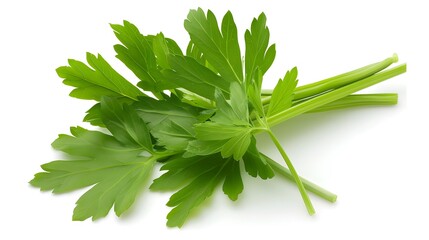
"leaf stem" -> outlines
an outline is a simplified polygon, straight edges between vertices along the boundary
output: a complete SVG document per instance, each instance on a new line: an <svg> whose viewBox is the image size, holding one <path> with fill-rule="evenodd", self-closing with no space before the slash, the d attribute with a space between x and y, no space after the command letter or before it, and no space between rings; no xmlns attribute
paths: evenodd
<svg viewBox="0 0 429 240"><path fill-rule="evenodd" d="M394 93L378 93L374 94L353 94L316 108L306 113L320 112L336 110L350 108L354 107L369 106L381 106L396 105L398 102L398 94ZM294 106L309 100L310 99L305 99L301 100L293 101L292 106ZM268 108L269 104L263 106L265 112Z"/></svg>
<svg viewBox="0 0 429 240"><path fill-rule="evenodd" d="M387 93L383 94L358 94L350 95L317 108L307 112L307 113L320 112L336 110L347 108L363 106L373 106L392 105L396 105L398 101L398 94L394 93Z"/></svg>
<svg viewBox="0 0 429 240"><path fill-rule="evenodd" d="M280 143L276 137L270 129L266 129L271 138L273 142L282 156L285 162L289 169L294 180L297 185L300 192L302 198L309 214L313 215L315 212L314 208L302 182L299 177L292 163L283 148Z"/></svg>
<svg viewBox="0 0 429 240"><path fill-rule="evenodd" d="M267 122L270 127L278 124L286 120L317 108L329 103L347 96L353 93L378 83L388 79L406 72L406 64L402 64L398 66L381 72L361 80L342 87L318 96L290 108L275 115L271 116L267 118Z"/></svg>
<svg viewBox="0 0 429 240"><path fill-rule="evenodd" d="M337 196L337 195L325 189L306 179L302 177L299 177L304 186L306 190L328 201L333 203L336 202ZM272 159L265 155L261 153L260 153L265 159L267 162L273 169L275 171L289 180L294 181L291 171Z"/></svg>

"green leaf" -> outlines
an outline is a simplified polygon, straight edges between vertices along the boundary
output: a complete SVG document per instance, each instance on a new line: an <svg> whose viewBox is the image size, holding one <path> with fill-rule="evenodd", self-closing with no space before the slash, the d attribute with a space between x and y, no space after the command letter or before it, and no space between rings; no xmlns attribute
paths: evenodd
<svg viewBox="0 0 429 240"><path fill-rule="evenodd" d="M96 104L94 104L89 110L88 109L85 116L83 120L85 122L89 122L91 125L105 128L105 126L101 118L101 107L99 103Z"/></svg>
<svg viewBox="0 0 429 240"><path fill-rule="evenodd" d="M250 128L247 128L239 127L232 125L219 123L215 122L209 122L211 121L207 122L195 124L195 128L196 136L199 140L208 141L212 141L229 139L236 136L244 134L242 133Z"/></svg>
<svg viewBox="0 0 429 240"><path fill-rule="evenodd" d="M89 190L83 195L79 199L73 213L73 220L84 220L90 217L95 220L106 216L114 204L115 215L119 216L129 208L133 203L137 195L142 187L147 181L148 176L152 169L155 161L147 158L144 162L142 156L140 162L134 165L123 166L105 174L105 178Z"/></svg>
<svg viewBox="0 0 429 240"><path fill-rule="evenodd" d="M63 84L75 87L75 88L70 94L70 96L82 99L94 100L99 101L103 96L118 97L125 97L134 100L136 100L138 96L144 96L144 94L113 69L99 54L97 58L94 54L87 53L87 60L92 69L83 63L82 62L70 59L68 62L70 66L65 66L57 68L57 74L64 79Z"/></svg>
<svg viewBox="0 0 429 240"><path fill-rule="evenodd" d="M184 56L182 55L184 55L180 47L174 40L170 38L164 37L166 45L168 48L168 49L169 54L178 55Z"/></svg>
<svg viewBox="0 0 429 240"><path fill-rule="evenodd" d="M204 66L208 68L216 74L220 74L219 73L206 59L203 54L191 40L188 44L186 52L186 56L194 58L197 62Z"/></svg>
<svg viewBox="0 0 429 240"><path fill-rule="evenodd" d="M165 121L170 122L175 122L180 125L190 127L194 124L199 121L198 119L200 112L203 110L181 102L175 95L170 96L172 97L164 96L164 100L158 100L148 97L143 97L133 104L133 108L135 109L139 116L147 122L150 129L157 128L155 127Z"/></svg>
<svg viewBox="0 0 429 240"><path fill-rule="evenodd" d="M243 189L243 185L240 172L239 162L235 161L230 158L224 159L218 154L200 156L188 158L184 158L178 155L166 161L161 170L169 170L154 181L150 188L153 190L162 191L180 190L173 194L167 205L174 208L167 216L168 220L167 225L171 227L181 227L193 209L197 207L207 198L211 196L216 186L223 182L223 189L226 195L232 200L236 200Z"/></svg>
<svg viewBox="0 0 429 240"><path fill-rule="evenodd" d="M191 57L197 61L199 63L204 66L206 65L206 60L203 54L195 45L191 40L188 44L186 51L186 56Z"/></svg>
<svg viewBox="0 0 429 240"><path fill-rule="evenodd" d="M286 75L285 75L284 79L279 79L277 84L273 91L269 107L266 116L268 117L274 115L287 109L292 106L293 94L294 91L298 82L297 77L298 72L295 66L291 71L287 71Z"/></svg>
<svg viewBox="0 0 429 240"><path fill-rule="evenodd" d="M248 118L248 112L247 99L245 95L241 86L237 83L232 83L230 89L231 95L231 99L229 103L222 91L217 90L215 91L216 113L211 119L212 121L220 123L238 125L249 125Z"/></svg>
<svg viewBox="0 0 429 240"><path fill-rule="evenodd" d="M185 126L180 125L174 122L162 122L155 130L154 128L153 134L157 141L157 145L165 148L172 151L181 152L186 149L189 142L190 141L194 140L194 131L191 126L188 128Z"/></svg>
<svg viewBox="0 0 429 240"><path fill-rule="evenodd" d="M186 103L192 106L204 109L213 109L215 108L214 103L213 101L203 97L185 89L181 89L177 91L175 91L177 95L183 103Z"/></svg>
<svg viewBox="0 0 429 240"><path fill-rule="evenodd" d="M205 161L213 156L209 157L205 156L199 156L187 158L182 157L180 154L176 156L171 158L167 161L164 164L161 168L161 170L166 170L168 171L158 178L154 180L150 188L151 190L160 191L175 191L183 187L191 182L195 177L200 175L207 170L207 165Z"/></svg>
<svg viewBox="0 0 429 240"><path fill-rule="evenodd" d="M251 137L253 136L250 128L246 129L247 128L243 128L243 131L241 135L239 135L235 136L227 141L223 146L221 150L221 156L225 158L233 156L233 157L236 161L241 160L243 156L246 152L251 142Z"/></svg>
<svg viewBox="0 0 429 240"><path fill-rule="evenodd" d="M119 216L129 208L133 203L142 186L147 182L147 178L152 169L156 158L148 158L139 156L141 150L126 147L120 143L113 137L97 131L89 131L79 127L71 128L72 136L66 135L60 135L58 139L51 145L55 148L71 155L68 160L55 161L42 165L43 172L37 173L34 178L29 183L45 191L50 189L55 193L63 193L94 185L90 190L89 190L77 201L77 205L74 211L73 220L84 220L91 217L95 220L96 219L106 216L114 204L116 214Z"/></svg>
<svg viewBox="0 0 429 240"><path fill-rule="evenodd" d="M225 140L211 141L198 140L194 140L189 142L185 152L184 155L186 157L198 155L202 156L209 155L220 152L225 143Z"/></svg>
<svg viewBox="0 0 429 240"><path fill-rule="evenodd" d="M178 56L183 56L183 54L180 48L174 40L170 39L164 37L163 33L160 33L155 36L154 36L152 41L153 43L153 51L156 57L156 61L158 65L159 66L165 69L169 69L170 67L168 62L168 58L169 54L180 55Z"/></svg>
<svg viewBox="0 0 429 240"><path fill-rule="evenodd" d="M89 122L91 125L105 128L106 127L103 122L102 120L101 113L101 108L100 103L96 103L96 104L92 106L89 110L87 110L86 114L83 120L85 122ZM123 97L119 97L114 99L121 104L125 104L129 105L136 101Z"/></svg>
<svg viewBox="0 0 429 240"><path fill-rule="evenodd" d="M162 74L158 68L158 64L165 67L165 60L163 63L162 56L162 51L170 51L180 55L181 52L176 43L172 40L166 40L163 36L155 37L142 35L136 26L127 21L123 21L123 25L111 24L111 26L116 36L123 45L115 45L114 48L117 54L117 58L121 60L141 81L137 85L145 90L152 91L156 96L160 96L162 90L172 88L165 82ZM166 49L161 49L162 39L158 38L163 38ZM154 52L161 56L160 62L158 62ZM152 44L155 44L157 50L153 49Z"/></svg>
<svg viewBox="0 0 429 240"><path fill-rule="evenodd" d="M126 145L133 146L138 148L142 148L150 152L153 152L151 139L150 134L145 122L140 118L135 110L127 104L123 104L112 98L105 97L100 101L101 107L101 114L102 120L104 124L109 130L117 140Z"/></svg>
<svg viewBox="0 0 429 240"><path fill-rule="evenodd" d="M176 96L172 95L171 97L164 96L164 100L157 100L147 97L143 97L133 104L133 107L139 116L146 122L151 133L157 140L157 145L162 146L170 150L181 150L185 149L189 141L193 139L195 134L193 126L196 123L203 121L207 118L200 114L202 109L196 108L181 102Z"/></svg>
<svg viewBox="0 0 429 240"><path fill-rule="evenodd" d="M190 36L191 40L204 55L207 61L219 72L222 77L231 82L243 82L243 73L240 50L238 42L237 31L231 12L227 12L224 17L221 26L221 31L219 28L216 18L213 13L209 10L206 16L203 10L200 8L197 10L191 10L186 18L184 25Z"/></svg>
<svg viewBox="0 0 429 240"><path fill-rule="evenodd" d="M164 36L162 33L158 33L153 39L153 51L156 57L157 64L163 68L169 68L169 66L167 58L169 54L169 50Z"/></svg>
<svg viewBox="0 0 429 240"><path fill-rule="evenodd" d="M256 69L260 69L263 76L269 68L273 62L275 57L275 45L273 44L268 49L269 37L270 33L268 28L266 25L266 17L264 13L261 13L258 19L253 19L250 30L246 30L245 35L245 42L246 46L245 57L245 64L246 82L251 83L254 78L254 74L256 73ZM261 87L261 82L258 82L258 86Z"/></svg>
<svg viewBox="0 0 429 240"><path fill-rule="evenodd" d="M141 149L130 148L117 141L113 136L96 131L87 130L81 127L71 127L70 131L72 135L60 134L58 138L52 143L52 147L57 150L59 150L73 156L77 156L83 159L88 158L103 159L108 157L120 160L127 160L136 156L141 152Z"/></svg>
<svg viewBox="0 0 429 240"><path fill-rule="evenodd" d="M170 55L168 59L169 65L171 66L171 70L167 71L164 71L164 74L170 83L199 95L208 99L213 99L215 89L217 88L221 89L224 93L228 95L229 91L229 83L225 79L220 76L216 74L206 67L200 64L194 59L190 57L186 57L177 55Z"/></svg>
<svg viewBox="0 0 429 240"><path fill-rule="evenodd" d="M189 156L198 155L202 156L221 152L222 158L234 157L235 160L241 160L250 144L252 135L252 128L239 126L224 126L227 128L217 128L215 123L214 125L209 122L196 124L197 140L190 141L186 149L185 156ZM209 133L216 131L220 132L212 135Z"/></svg>
<svg viewBox="0 0 429 240"><path fill-rule="evenodd" d="M274 172L270 165L266 162L264 157L260 154L256 146L256 139L252 136L251 141L251 142L246 152L243 157L243 160L246 172L251 176L253 177L257 177L258 176L263 179L266 179L274 177Z"/></svg>
<svg viewBox="0 0 429 240"><path fill-rule="evenodd" d="M274 44L268 47L270 37L270 33L266 24L267 20L264 13L260 14L258 19L254 18L250 29L246 30L244 37L246 45L245 62L246 83L247 89L247 93L250 103L253 108L257 112L259 116L264 116L264 112L261 100L261 89L263 76L273 62L275 57L276 52Z"/></svg>
<svg viewBox="0 0 429 240"><path fill-rule="evenodd" d="M211 196L215 188L225 177L227 173L227 166L233 160L223 159L217 154L216 155L204 156L200 162L198 163L205 166L204 171L192 171L193 174L191 182L174 194L171 197L167 204L169 207L174 207L167 216L168 221L167 225L171 227L180 227L182 226L192 210L198 206L206 199ZM185 163L184 166L176 166L175 170L169 170L172 171L179 171L184 168L187 168L189 165ZM188 170L183 173L192 172ZM226 187L229 188L230 184Z"/></svg>
<svg viewBox="0 0 429 240"><path fill-rule="evenodd" d="M227 170L225 180L223 186L223 190L226 195L232 200L235 201L238 199L238 195L242 192L244 188L241 176L240 169L240 165L238 161L230 161L230 163L226 168Z"/></svg>
<svg viewBox="0 0 429 240"><path fill-rule="evenodd" d="M275 44L272 44L267 50L265 53L264 61L261 63L260 67L261 71L265 74L271 66L275 59L276 53L276 48Z"/></svg>
<svg viewBox="0 0 429 240"><path fill-rule="evenodd" d="M248 122L249 120L248 102L247 97L245 90L242 85L241 85L237 83L231 83L230 90L231 95L230 100L230 104L232 109L236 114L238 118L244 121Z"/></svg>
<svg viewBox="0 0 429 240"><path fill-rule="evenodd" d="M261 98L261 87L256 85L257 84L251 84L247 86L247 94L249 103L249 107L253 110L255 110L259 117L261 117L265 116L264 109ZM255 82L262 82L262 74L261 72L258 68L255 75L254 74Z"/></svg>
<svg viewBox="0 0 429 240"><path fill-rule="evenodd" d="M127 21L123 21L123 25L115 24L111 24L112 29L114 30L114 34L123 45L115 45L115 51L120 49L125 51L117 51L118 55L117 57L122 61L122 57L128 56L126 59L130 59L134 61L134 63L130 69L134 71L134 69L142 70L146 70L150 68L156 67L156 59L152 49L151 43L148 38L141 34L137 27L133 24ZM132 63L127 61L127 63Z"/></svg>
<svg viewBox="0 0 429 240"><path fill-rule="evenodd" d="M260 117L264 116L263 107L261 101L261 91L263 76L273 62L275 57L275 46L274 44L268 47L269 41L269 30L266 25L266 18L264 13L261 13L258 19L253 19L250 29L246 30L245 35L245 42L246 46L245 57L245 70L247 93L251 107L257 112Z"/></svg>
<svg viewBox="0 0 429 240"><path fill-rule="evenodd" d="M220 150L222 157L227 158L233 156L235 160L240 160L245 153L250 143L253 130L249 122L247 98L243 88L239 83L231 83L231 100L228 102L223 94L217 88L215 96L217 105L215 115L209 121L201 123L195 125L196 136L196 140L189 143L187 150L189 154L202 155L219 152Z"/></svg>
<svg viewBox="0 0 429 240"><path fill-rule="evenodd" d="M212 148L208 153L220 151L223 157L225 158L233 156L235 160L240 160L246 151L250 143L251 134L251 130L250 126L241 126L229 125L213 122L205 122L194 125L195 127L197 142L192 142L190 147L188 145L188 151L194 154L199 155L204 155L210 146ZM196 146L205 144L205 147L196 147ZM207 142L213 142L216 144L210 144ZM219 143L222 142L220 147L218 143Z"/></svg>

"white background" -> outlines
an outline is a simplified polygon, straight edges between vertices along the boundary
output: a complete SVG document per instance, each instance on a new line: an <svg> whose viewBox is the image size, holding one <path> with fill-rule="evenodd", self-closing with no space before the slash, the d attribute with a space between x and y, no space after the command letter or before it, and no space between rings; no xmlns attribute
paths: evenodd
<svg viewBox="0 0 429 240"><path fill-rule="evenodd" d="M424 5L424 1L347 1L160 1L80 1L13 0L0 2L0 123L1 155L0 190L1 224L0 239L228 239L233 237L263 239L270 237L289 239L388 239L394 237L401 239L428 239L429 207L428 184L428 104L429 8ZM189 9L199 7L212 9L219 18L229 9L233 12L241 36L253 18L263 10L267 16L273 42L277 43L277 58L266 79L266 87L270 86L291 67L298 66L300 83L308 83L381 60L397 52L401 62L408 63L408 73L371 88L366 92L398 92L401 100L397 106L353 109L298 117L275 128L298 171L304 176L338 194L338 201L334 204L327 203L311 194L317 213L314 217L308 216L295 186L281 178L265 181L244 176L245 190L237 202L231 202L219 191L196 212L182 229L170 229L165 226L169 194L145 192L127 215L119 219L113 214L99 221L71 222L74 203L83 191L55 196L48 192L41 193L27 183L39 169L39 165L55 159L58 155L49 146L59 133L68 133L69 126L80 125L84 112L94 103L73 99L67 96L71 88L63 85L54 70L69 58L84 60L85 52L100 53L115 67L132 82L138 81L115 57L112 45L118 43L107 23L120 23L124 18L134 23L147 35L162 31L185 47L189 38L183 28L183 21ZM278 159L278 155L265 136L259 136L261 150Z"/></svg>

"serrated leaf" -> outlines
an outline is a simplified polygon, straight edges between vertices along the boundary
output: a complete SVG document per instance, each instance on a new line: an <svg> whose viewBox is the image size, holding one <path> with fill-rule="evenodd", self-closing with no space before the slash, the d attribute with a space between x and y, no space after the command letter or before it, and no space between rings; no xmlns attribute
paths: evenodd
<svg viewBox="0 0 429 240"><path fill-rule="evenodd" d="M266 116L271 116L276 114L287 109L292 106L293 94L294 91L298 82L297 77L298 72L296 67L291 70L287 72L284 78L279 80L276 86L273 91L271 99Z"/></svg>
<svg viewBox="0 0 429 240"><path fill-rule="evenodd" d="M191 211L202 203L206 198L210 197L217 185L225 178L226 172L226 166L233 160L223 159L217 154L208 156L202 157L204 162L199 163L206 166L205 170L197 173L193 176L193 180L179 191L172 195L167 205L171 207L174 207L167 216L167 225L171 227L181 227L184 223Z"/></svg>
<svg viewBox="0 0 429 240"><path fill-rule="evenodd" d="M195 133L193 127L194 124L206 119L201 117L200 113L201 109L193 107L187 104L182 103L178 98L174 96L169 97L165 96L163 100L156 100L148 97L140 98L139 101L134 103L133 107L139 116L146 122L151 133L158 141L157 145L162 146L170 150L183 150L189 141L193 139Z"/></svg>
<svg viewBox="0 0 429 240"><path fill-rule="evenodd" d="M152 41L153 51L156 57L156 59L157 65L165 69L169 69L170 67L168 61L168 57L170 54L175 55L183 56L183 54L180 48L174 40L167 38L164 37L163 33L160 33L153 37Z"/></svg>
<svg viewBox="0 0 429 240"><path fill-rule="evenodd" d="M206 98L202 97L199 95L185 89L180 89L180 91L176 91L177 96L178 96L183 103L186 103L192 106L204 109L211 109L215 108L214 103L213 101Z"/></svg>
<svg viewBox="0 0 429 240"><path fill-rule="evenodd" d="M172 121L177 123L180 125L185 125L190 127L198 121L199 112L203 110L181 102L176 96L173 95L170 97L165 96L163 100L157 100L152 98L146 97L141 98L133 104L133 107L141 118L145 120L150 128L154 128L155 127L164 121Z"/></svg>
<svg viewBox="0 0 429 240"><path fill-rule="evenodd" d="M94 100L99 101L103 96L118 97L124 97L136 100L138 96L144 96L144 94L113 69L104 59L101 55L96 56L87 52L87 60L92 69L82 62L70 59L68 62L70 66L65 66L57 68L57 74L64 79L63 84L75 87L75 88L70 94L70 96L82 99Z"/></svg>
<svg viewBox="0 0 429 240"><path fill-rule="evenodd" d="M225 180L223 186L223 191L231 200L235 201L238 199L238 195L242 192L244 188L241 176L240 167L240 165L238 161L230 161L230 163L226 168L226 175Z"/></svg>
<svg viewBox="0 0 429 240"><path fill-rule="evenodd" d="M87 122L94 126L103 127L105 127L104 123L102 122L101 115L101 108L99 103L95 104L91 107L91 108L87 110L86 114L83 120L85 122Z"/></svg>
<svg viewBox="0 0 429 240"><path fill-rule="evenodd" d="M231 94L231 99L229 103L224 94L219 90L215 90L216 113L211 119L212 121L220 123L238 125L248 125L248 115L249 114L245 115L248 110L247 104L247 100L246 96L242 94L241 86L237 83L232 83L230 88L230 92L234 91L234 94Z"/></svg>
<svg viewBox="0 0 429 240"><path fill-rule="evenodd" d="M180 87L206 98L210 100L213 99L215 89L218 88L223 91L227 95L229 95L229 82L206 67L197 62L194 58L184 56L174 55L169 55L168 60L171 70L165 71L164 70L164 74L170 83L176 85L176 87Z"/></svg>
<svg viewBox="0 0 429 240"><path fill-rule="evenodd" d="M150 152L153 152L151 139L150 134L145 122L139 117L135 109L126 104L123 104L112 98L105 97L100 101L101 109L101 114L102 120L104 124L117 140L122 143L127 145L145 149Z"/></svg>
<svg viewBox="0 0 429 240"><path fill-rule="evenodd" d="M121 159L126 160L130 158L133 158L141 152L141 149L131 149L116 140L113 136L102 133L98 131L93 131L87 130L81 127L71 127L70 131L72 135L60 134L58 138L51 144L53 148L71 155L79 157L82 159L88 158L93 159L102 159L109 157L120 160Z"/></svg>
<svg viewBox="0 0 429 240"><path fill-rule="evenodd" d="M234 156L234 159L240 160L246 151L249 144L250 144L251 130L250 126L240 126L230 125L213 122L203 122L195 125L196 139L198 140L191 142L187 150L191 153L198 155L203 155L206 153L214 153L220 151L224 158Z"/></svg>
<svg viewBox="0 0 429 240"><path fill-rule="evenodd" d="M73 215L73 220L79 220L81 221L91 217L94 221L99 218L105 217L113 206L117 216L119 216L131 206L135 200L136 196L141 188L146 182L150 172L153 168L154 160L146 160L146 162L133 165L123 166L112 171L108 174L105 174L105 178L89 190L82 195L76 203L77 205L74 210Z"/></svg>
<svg viewBox="0 0 429 240"><path fill-rule="evenodd" d="M128 56L133 60L135 65L129 67L131 70L136 69L143 70L147 71L148 68L156 67L156 59L151 46L151 42L147 41L150 40L143 35L142 35L138 29L135 25L127 21L123 21L123 25L115 24L111 24L112 29L114 30L114 34L123 45L116 45L116 49L122 49L127 50L123 52L119 51L117 57L121 60L122 56Z"/></svg>
<svg viewBox="0 0 429 240"><path fill-rule="evenodd" d="M236 160L240 160L246 151L250 143L250 138L252 135L252 129L249 122L247 97L242 86L238 83L231 83L230 91L231 93L231 98L229 102L225 97L222 92L216 89L215 93L216 105L216 111L214 116L210 118L210 121L200 123L195 125L196 137L197 140L190 142L187 149L188 152L197 155L201 155L219 152L219 150L224 158L232 157Z"/></svg>
<svg viewBox="0 0 429 240"><path fill-rule="evenodd" d="M265 115L264 111L264 107L261 100L261 88L255 84L250 84L247 88L247 93L249 104L249 108L255 110L259 117L261 117ZM257 69L257 73L253 76L258 79L254 81L261 81L262 83L262 75L261 71Z"/></svg>
<svg viewBox="0 0 429 240"><path fill-rule="evenodd" d="M158 68L158 64L165 66L165 62L158 62L152 45L155 38L155 42L160 41L156 37L142 35L136 26L127 21L123 21L123 25L111 24L111 26L116 36L123 45L115 45L114 48L117 54L117 58L121 60L141 81L137 85L145 90L152 91L156 96L160 96L162 90L172 88L174 88L166 83L162 74ZM177 54L181 53L176 43L170 39L168 41L162 36L163 39L168 50ZM161 54L158 47L156 53Z"/></svg>
<svg viewBox="0 0 429 240"><path fill-rule="evenodd" d="M206 60L203 54L195 45L192 41L189 41L186 51L186 56L191 57L197 61L199 63L204 66L205 66L206 62Z"/></svg>
<svg viewBox="0 0 429 240"><path fill-rule="evenodd" d="M178 124L174 122L164 122L155 128L152 132L154 136L157 140L157 145L165 148L172 151L182 152L186 149L189 142L190 141L194 140L194 130Z"/></svg>
<svg viewBox="0 0 429 240"><path fill-rule="evenodd" d="M250 143L250 139L252 135L252 130L250 127L234 126L228 126L224 129L214 127L217 125L212 125L209 122L198 124L196 128L197 133L196 140L190 141L186 149L185 156L192 155L201 155L199 156L213 154L221 151L222 157L227 158L233 156L235 160L241 160L248 147ZM211 135L208 133L215 131L216 129L219 133ZM210 129L209 130L210 126L204 126L206 124L216 128Z"/></svg>
<svg viewBox="0 0 429 240"><path fill-rule="evenodd" d="M224 144L221 150L221 156L225 158L233 156L233 157L236 161L241 160L243 156L246 152L250 144L252 135L251 130L250 128L242 132L242 134L240 135L235 136L231 138L226 142Z"/></svg>
<svg viewBox="0 0 429 240"><path fill-rule="evenodd" d="M151 189L157 191L170 191L177 190L182 187L189 183L197 176L203 173L208 169L205 162L208 157L204 156L199 156L187 158L182 157L181 154L171 158L162 166L161 170L169 170L158 178L154 180L150 188Z"/></svg>
<svg viewBox="0 0 429 240"><path fill-rule="evenodd" d="M246 30L245 35L245 42L246 46L245 57L245 64L246 82L252 82L256 69L260 69L263 76L269 68L273 62L275 57L275 45L273 44L268 49L269 39L270 35L268 27L266 25L266 17L264 13L261 13L258 19L253 19L250 30ZM257 82L258 86L261 87L261 82Z"/></svg>
<svg viewBox="0 0 429 240"><path fill-rule="evenodd" d="M209 155L220 152L222 148L225 143L225 140L212 141L194 140L189 142L185 152L184 155L186 157L198 155L200 156Z"/></svg>
<svg viewBox="0 0 429 240"><path fill-rule="evenodd" d="M230 95L231 93L230 100L230 104L232 109L236 114L238 118L239 119L248 122L249 120L248 102L246 93L242 85L241 85L237 83L231 83L230 88Z"/></svg>
<svg viewBox="0 0 429 240"><path fill-rule="evenodd" d="M158 33L153 39L153 44L152 42L153 47L153 51L156 57L157 64L163 68L169 68L169 66L167 58L170 53L168 48L167 43L163 34L162 33Z"/></svg>
<svg viewBox="0 0 429 240"><path fill-rule="evenodd" d="M268 47L269 41L269 30L266 25L266 17L264 13L261 13L258 19L254 18L250 29L246 30L245 35L245 42L246 46L245 57L245 70L247 93L251 107L257 112L260 117L264 116L263 106L260 99L263 76L273 62L275 57L275 46L274 44Z"/></svg>
<svg viewBox="0 0 429 240"><path fill-rule="evenodd" d="M206 67L212 71L216 74L220 74L219 73L206 59L203 54L198 48L191 40L188 44L186 51L186 56L194 58L197 62Z"/></svg>
<svg viewBox="0 0 429 240"><path fill-rule="evenodd" d="M273 63L275 59L276 53L276 45L274 44L272 44L267 50L265 53L264 61L261 63L260 68L263 73L267 72L269 68L270 68Z"/></svg>
<svg viewBox="0 0 429 240"><path fill-rule="evenodd" d="M116 214L119 216L131 206L142 187L146 182L148 176L152 169L156 158L139 157L141 150L138 150L124 146L113 137L97 131L89 131L79 127L71 128L72 136L61 134L58 139L53 143L53 147L71 155L68 160L63 160L55 161L42 165L42 169L46 172L37 173L34 178L29 183L45 191L50 189L55 193L63 193L94 185L91 189L86 192L78 201L73 216L73 220L84 220L91 217L95 220L106 215L114 204Z"/></svg>
<svg viewBox="0 0 429 240"><path fill-rule="evenodd" d="M255 177L259 176L262 179L266 179L274 177L274 172L270 165L266 162L264 157L260 155L260 154L256 146L256 139L252 136L251 141L246 153L243 156L243 160L246 172L250 175L250 176Z"/></svg>
<svg viewBox="0 0 429 240"><path fill-rule="evenodd" d="M194 136L194 132L193 125L198 122L203 121L211 115L204 116L204 114L200 114L201 109L182 103L178 98L173 95L172 97L164 96L162 100L157 100L152 98L146 97L139 98L139 101L122 101L125 99L115 99L118 103L132 105L132 107L146 124L150 132L157 140L157 145L165 147L170 150L178 151L185 149L189 141L193 140ZM105 127L105 126L101 118L101 109L100 104L96 104L89 110L87 115L84 120L89 122L94 125Z"/></svg>
<svg viewBox="0 0 429 240"><path fill-rule="evenodd" d="M184 25L190 36L192 41L204 55L205 59L228 81L233 82L243 82L243 74L240 50L238 42L237 31L231 12L227 12L224 17L221 26L221 31L219 28L216 18L213 13L209 10L206 15L200 7L198 10L191 10L189 13Z"/></svg>
<svg viewBox="0 0 429 240"><path fill-rule="evenodd" d="M91 125L105 128L106 127L103 122L101 116L101 108L100 103L96 103L88 110L87 111L83 121L86 122L90 123ZM118 97L120 98L115 98L115 100L122 104L127 104L129 105L136 101L123 97Z"/></svg>
<svg viewBox="0 0 429 240"><path fill-rule="evenodd" d="M173 39L166 37L164 37L166 45L168 48L169 55L170 54L183 56L184 55L180 47Z"/></svg>
<svg viewBox="0 0 429 240"><path fill-rule="evenodd" d="M229 139L236 136L241 135L245 132L249 130L249 128L239 127L232 125L219 123L215 122L212 122L208 121L210 122L199 123L194 126L196 134L196 138L200 140L207 141L212 141Z"/></svg>

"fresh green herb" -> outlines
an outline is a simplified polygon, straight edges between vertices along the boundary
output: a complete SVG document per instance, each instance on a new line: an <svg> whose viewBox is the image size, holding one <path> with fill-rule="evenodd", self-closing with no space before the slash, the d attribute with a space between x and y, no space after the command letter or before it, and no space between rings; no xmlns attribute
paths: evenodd
<svg viewBox="0 0 429 240"><path fill-rule="evenodd" d="M64 160L55 161L42 165L43 172L37 173L30 183L42 190L51 190L55 193L63 193L86 187L91 188L78 199L73 215L73 220L97 219L106 216L111 209L119 216L132 205L141 189L146 185L155 164L162 164L161 170L166 172L151 183L150 189L154 191L176 191L166 205L173 208L167 216L167 225L171 227L182 227L192 210L212 195L218 185L222 185L223 192L235 202L244 189L242 178L243 170L253 177L272 179L276 174L294 182L297 186L309 214L315 213L307 191L331 202L336 202L336 195L299 176L289 157L271 127L300 114L371 105L393 105L397 103L397 94L352 94L360 90L405 72L406 64L385 70L399 59L396 55L376 63L314 83L297 87L298 81L298 71L296 67L286 72L285 76L279 80L273 90L261 90L264 75L273 63L276 53L274 44L270 44L266 17L263 13L252 21L251 26L244 34L245 45L244 58L241 53L236 26L232 14L228 11L219 24L213 12L199 9L190 11L184 25L191 39L184 53L175 41L160 33L156 35L144 35L130 22L124 21L123 25L115 24L110 25L120 43L114 46L117 56L140 80L136 87L119 74L100 56L87 54L87 64L74 60L69 60L69 66L57 68L57 74L64 79L64 84L74 87L69 96L98 102L87 113L83 120L110 132L106 133L75 127L70 128L71 135L61 134L52 144L53 148L67 154ZM260 152L257 147L255 134L267 133L284 160L287 168Z"/></svg>

